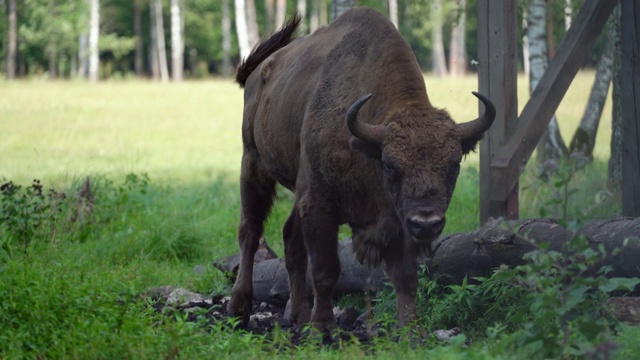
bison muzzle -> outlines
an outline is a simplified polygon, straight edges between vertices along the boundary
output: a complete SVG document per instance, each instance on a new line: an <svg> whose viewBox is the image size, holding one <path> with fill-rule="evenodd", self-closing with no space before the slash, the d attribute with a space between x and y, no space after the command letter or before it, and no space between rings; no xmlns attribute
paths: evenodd
<svg viewBox="0 0 640 360"><path fill-rule="evenodd" d="M416 319L417 255L430 252L430 245L441 233L445 225L445 214L453 193L463 156L473 150L495 117L494 105L482 95L474 93L484 105L485 113L469 123L455 124L447 112L431 105L420 68L411 49L390 21L375 10L354 7L330 25L300 39L294 35L300 20L296 15L278 32L257 46L238 68L236 80L244 88L243 147L241 178L241 220L238 233L241 260L228 311L246 324L251 310L253 258L279 183L296 194L293 208L283 230L286 268L289 274L292 320L300 325L309 321L319 330L327 331L333 328L332 291L341 272L337 250L339 225L349 223L358 260L373 267L383 263L397 294L398 325L405 325ZM312 269L313 303L306 292L306 275L308 262Z"/></svg>

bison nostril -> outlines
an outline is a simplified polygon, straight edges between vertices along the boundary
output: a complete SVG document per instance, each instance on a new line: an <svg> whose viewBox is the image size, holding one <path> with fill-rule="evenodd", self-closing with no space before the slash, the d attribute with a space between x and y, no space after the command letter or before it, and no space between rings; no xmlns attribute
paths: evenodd
<svg viewBox="0 0 640 360"><path fill-rule="evenodd" d="M439 235L442 231L444 227L445 221L444 216L431 215L427 217L419 216L414 216L408 219L407 220L407 227L410 232L415 236L420 237L428 235Z"/></svg>

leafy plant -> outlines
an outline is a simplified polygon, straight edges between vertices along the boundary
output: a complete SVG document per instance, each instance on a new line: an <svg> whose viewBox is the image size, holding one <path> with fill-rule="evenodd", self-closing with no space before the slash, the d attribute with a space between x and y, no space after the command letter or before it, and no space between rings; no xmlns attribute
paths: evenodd
<svg viewBox="0 0 640 360"><path fill-rule="evenodd" d="M618 330L618 325L605 301L613 291L631 291L640 283L640 279L630 278L606 278L606 273L611 269L603 267L593 276L588 272L605 257L606 253L603 246L593 249L585 237L576 237L566 244L562 252L547 250L547 245L543 244L537 249L525 255L528 263L512 269L504 269L497 272L489 280L504 284L510 284L525 291L521 303L525 310L507 314L507 322L524 324L516 331L507 337L508 347L513 349L524 349L532 355L551 358L592 355L599 352L607 354L611 352L614 346L614 336Z"/></svg>
<svg viewBox="0 0 640 360"><path fill-rule="evenodd" d="M26 187L23 192L21 185L17 185L10 181L0 186L1 195L0 202L2 206L0 210L0 223L13 238L17 242L22 243L24 250L28 247L30 243L36 236L37 232L41 230L54 232L58 215L62 210L60 206L65 197L63 193L58 193L52 189L45 195L40 181L36 179L30 186Z"/></svg>

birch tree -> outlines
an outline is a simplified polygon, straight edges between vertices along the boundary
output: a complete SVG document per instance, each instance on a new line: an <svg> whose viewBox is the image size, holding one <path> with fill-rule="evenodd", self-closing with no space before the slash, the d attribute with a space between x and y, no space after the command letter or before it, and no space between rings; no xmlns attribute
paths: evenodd
<svg viewBox="0 0 640 360"><path fill-rule="evenodd" d="M435 76L443 76L447 75L447 68L444 49L442 28L443 22L443 17L442 0L433 0L431 3L431 13L432 39L432 71Z"/></svg>
<svg viewBox="0 0 640 360"><path fill-rule="evenodd" d="M250 47L254 46L259 42L260 38L257 19L256 9L255 4L255 0L246 0L246 8L245 13L246 17L247 29L249 37L249 41Z"/></svg>
<svg viewBox="0 0 640 360"><path fill-rule="evenodd" d="M240 55L241 59L245 59L249 56L251 49L251 45L249 41L249 36L247 24L247 19L245 10L246 6L245 0L235 0L235 18L238 43L240 51Z"/></svg>
<svg viewBox="0 0 640 360"><path fill-rule="evenodd" d="M333 0L332 3L332 10L331 19L332 23L334 21L345 12L354 6L355 6L356 1L354 0Z"/></svg>
<svg viewBox="0 0 640 360"><path fill-rule="evenodd" d="M265 19L266 29L270 29L274 28L275 18L274 10L275 6L275 0L264 0L265 13L266 17Z"/></svg>
<svg viewBox="0 0 640 360"><path fill-rule="evenodd" d="M466 50L466 41L465 37L466 27L466 0L456 0L456 8L457 14L451 33L449 67L449 71L452 76L460 76L465 75L467 71Z"/></svg>
<svg viewBox="0 0 640 360"><path fill-rule="evenodd" d="M182 30L182 12L180 0L171 0L171 6L170 10L171 14L171 34L172 70L171 75L173 81L180 81L183 79L184 57L184 44Z"/></svg>
<svg viewBox="0 0 640 360"><path fill-rule="evenodd" d="M222 47L223 51L222 70L222 75L225 77L229 77L231 74L231 18L230 11L229 0L222 0L222 19L221 23L222 29Z"/></svg>
<svg viewBox="0 0 640 360"><path fill-rule="evenodd" d="M161 0L151 0L153 10L153 14L155 26L155 32L157 47L157 54L159 70L160 74L160 78L162 82L167 82L169 79L169 74L167 62L166 48L162 4Z"/></svg>
<svg viewBox="0 0 640 360"><path fill-rule="evenodd" d="M99 50L98 46L99 36L99 24L100 20L99 15L99 0L89 0L90 17L89 22L89 40L88 44L89 54L89 67L88 72L90 82L97 82L99 77Z"/></svg>
<svg viewBox="0 0 640 360"><path fill-rule="evenodd" d="M389 13L389 18L396 28L399 28L398 23L398 5L397 0L390 0L388 1Z"/></svg>
<svg viewBox="0 0 640 360"><path fill-rule="evenodd" d="M276 5L276 24L275 28L279 28L285 23L286 11L286 0L277 0Z"/></svg>
<svg viewBox="0 0 640 360"><path fill-rule="evenodd" d="M14 79L16 74L17 43L17 25L16 4L16 0L9 0L8 8L8 30L7 47L6 70L6 75L7 79Z"/></svg>
<svg viewBox="0 0 640 360"><path fill-rule="evenodd" d="M604 106L607 96L613 73L615 30L613 25L609 31L607 40L604 51L597 67L595 79L593 86L591 90L587 105L579 126L572 139L569 150L570 154L581 154L590 160L592 159L593 151L595 144L595 140Z"/></svg>
<svg viewBox="0 0 640 360"><path fill-rule="evenodd" d="M546 32L546 0L530 0L527 11L527 36L529 44L530 84L530 92L533 93L546 69L548 65L548 54ZM554 114L551 120L537 147L537 157L539 161L544 161L550 159L557 159L563 156L567 153L567 149L561 136L555 115Z"/></svg>

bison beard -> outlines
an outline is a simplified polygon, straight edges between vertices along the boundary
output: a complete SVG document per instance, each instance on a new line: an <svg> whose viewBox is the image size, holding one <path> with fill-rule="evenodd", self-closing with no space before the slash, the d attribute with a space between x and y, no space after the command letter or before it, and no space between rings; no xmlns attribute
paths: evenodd
<svg viewBox="0 0 640 360"><path fill-rule="evenodd" d="M238 68L236 80L244 88L243 151L241 178L241 218L238 235L241 256L239 269L227 310L247 325L252 303L253 258L279 183L295 193L294 207L284 227L285 263L289 276L292 320L299 325L311 321L319 331L330 331L334 325L331 297L341 270L337 249L338 226L346 223L351 226L358 260L373 267L384 263L397 295L398 325L406 325L416 319L417 255L427 251L445 226L445 214L457 179L461 158L474 148L495 117L495 108L484 96L474 93L485 105L485 113L477 119L463 124L455 124L446 111L433 107L429 101L421 71L411 50L391 22L374 10L355 7L330 25L304 38L293 37L300 20L297 15L280 31L260 44ZM311 267L313 287L313 305L311 309L306 288L306 275L308 263Z"/></svg>

